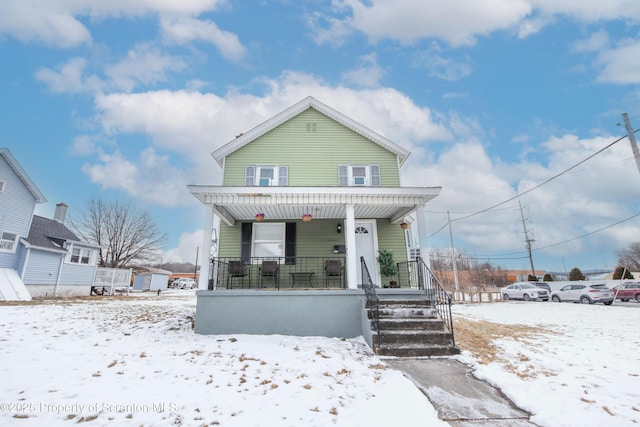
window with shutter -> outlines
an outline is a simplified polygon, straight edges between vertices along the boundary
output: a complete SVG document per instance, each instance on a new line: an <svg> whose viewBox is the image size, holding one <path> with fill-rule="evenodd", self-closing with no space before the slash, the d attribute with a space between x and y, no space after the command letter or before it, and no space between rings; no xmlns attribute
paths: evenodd
<svg viewBox="0 0 640 427"><path fill-rule="evenodd" d="M288 166L259 165L254 166L245 166L245 186L288 186Z"/></svg>
<svg viewBox="0 0 640 427"><path fill-rule="evenodd" d="M338 165L339 186L381 186L380 171L380 167L377 165Z"/></svg>

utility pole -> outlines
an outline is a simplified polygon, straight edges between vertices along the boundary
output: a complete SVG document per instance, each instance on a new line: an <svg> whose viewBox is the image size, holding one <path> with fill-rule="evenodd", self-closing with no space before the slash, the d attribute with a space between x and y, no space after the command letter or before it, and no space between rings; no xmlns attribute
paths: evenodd
<svg viewBox="0 0 640 427"><path fill-rule="evenodd" d="M450 216L449 211L447 211L449 229L451 246L451 254L453 271L454 275L455 289L457 291L459 291L459 283L458 276L456 259L454 243L453 242L453 237Z"/></svg>
<svg viewBox="0 0 640 427"><path fill-rule="evenodd" d="M534 239L529 238L525 220L523 212L523 210L521 202L519 200L519 203L521 215L523 226L524 231L526 248L527 248L530 262L531 270L531 274L536 277L533 260L532 256L531 243Z"/></svg>
<svg viewBox="0 0 640 427"><path fill-rule="evenodd" d="M623 118L625 127L627 131L628 136L636 163L637 167L640 173L640 152L638 149L635 137L635 134L631 126L629 118L627 113L622 113Z"/></svg>

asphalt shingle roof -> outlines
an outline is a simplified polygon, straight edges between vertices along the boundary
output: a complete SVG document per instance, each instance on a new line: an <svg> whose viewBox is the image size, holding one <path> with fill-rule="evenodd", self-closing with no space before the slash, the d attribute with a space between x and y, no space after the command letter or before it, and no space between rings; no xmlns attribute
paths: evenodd
<svg viewBox="0 0 640 427"><path fill-rule="evenodd" d="M25 240L30 244L34 246L51 249L63 249L61 245L64 241L80 241L80 239L69 229L62 223L58 221L34 215L28 237Z"/></svg>

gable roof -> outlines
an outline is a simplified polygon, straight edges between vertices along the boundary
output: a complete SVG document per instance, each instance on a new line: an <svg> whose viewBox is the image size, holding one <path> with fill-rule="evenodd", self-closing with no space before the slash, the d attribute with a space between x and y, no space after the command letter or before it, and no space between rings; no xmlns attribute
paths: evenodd
<svg viewBox="0 0 640 427"><path fill-rule="evenodd" d="M0 148L0 156L4 159L23 182L27 188L35 198L36 203L42 203L47 201L43 194L37 187L35 184L20 165L7 148Z"/></svg>
<svg viewBox="0 0 640 427"><path fill-rule="evenodd" d="M212 155L219 165L223 166L224 158L239 149L280 125L310 108L312 108L384 148L398 156L401 166L411 153L409 152L383 136L371 130L314 98L310 96L285 110L268 120L264 122L213 152Z"/></svg>
<svg viewBox="0 0 640 427"><path fill-rule="evenodd" d="M24 241L31 245L36 247L57 250L64 250L63 243L67 241L82 243L78 237L68 228L61 222L36 215L34 214L28 237ZM94 246L96 245L86 244L88 246Z"/></svg>

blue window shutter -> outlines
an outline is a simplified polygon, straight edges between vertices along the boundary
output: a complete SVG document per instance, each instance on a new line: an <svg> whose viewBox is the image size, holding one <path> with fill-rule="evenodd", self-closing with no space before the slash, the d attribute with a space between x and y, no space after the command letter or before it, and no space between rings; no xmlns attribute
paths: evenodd
<svg viewBox="0 0 640 427"><path fill-rule="evenodd" d="M347 186L349 185L348 174L348 166L344 165L339 165L338 168L339 181L338 185L341 186Z"/></svg>
<svg viewBox="0 0 640 427"><path fill-rule="evenodd" d="M255 184L255 170L256 170L255 166L245 166L245 186L254 186Z"/></svg>
<svg viewBox="0 0 640 427"><path fill-rule="evenodd" d="M370 165L371 182L371 186L379 186L381 185L380 172L380 167L377 165L372 165L371 167Z"/></svg>
<svg viewBox="0 0 640 427"><path fill-rule="evenodd" d="M288 186L288 167L286 166L279 166L278 169L278 185L281 186Z"/></svg>

